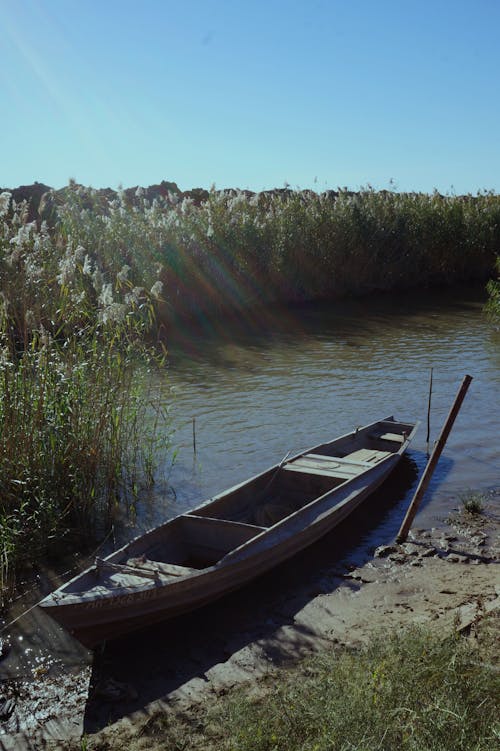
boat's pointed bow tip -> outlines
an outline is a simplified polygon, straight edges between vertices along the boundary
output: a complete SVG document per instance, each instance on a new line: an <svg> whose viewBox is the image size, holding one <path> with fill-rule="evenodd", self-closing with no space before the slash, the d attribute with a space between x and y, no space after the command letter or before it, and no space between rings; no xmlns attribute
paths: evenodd
<svg viewBox="0 0 500 751"><path fill-rule="evenodd" d="M45 597L39 602L37 604L38 607L45 609L57 606L59 603L59 599L55 593L51 593Z"/></svg>

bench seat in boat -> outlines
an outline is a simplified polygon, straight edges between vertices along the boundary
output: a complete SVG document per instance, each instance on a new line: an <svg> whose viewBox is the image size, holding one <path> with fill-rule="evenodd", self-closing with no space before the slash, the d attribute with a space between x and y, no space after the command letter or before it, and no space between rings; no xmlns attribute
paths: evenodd
<svg viewBox="0 0 500 751"><path fill-rule="evenodd" d="M366 463L360 463L353 461L344 462L342 458L313 454L307 454L284 465L284 470L299 472L307 474L316 474L344 480L352 479L368 469L371 465Z"/></svg>
<svg viewBox="0 0 500 751"><path fill-rule="evenodd" d="M392 454L392 452L363 448L349 454L344 458L367 463L371 466L378 463Z"/></svg>
<svg viewBox="0 0 500 751"><path fill-rule="evenodd" d="M403 444L406 439L405 436L395 433L388 433L390 432L375 436L379 440L389 441Z"/></svg>
<svg viewBox="0 0 500 751"><path fill-rule="evenodd" d="M307 474L317 474L347 480L354 478L391 454L391 452L366 449L361 449L343 457L337 457L311 453L305 455L284 465L284 470L299 472Z"/></svg>
<svg viewBox="0 0 500 751"><path fill-rule="evenodd" d="M132 557L122 563L117 563L97 558L95 563L97 571L102 571L127 577L134 576L148 578L155 578L160 575L170 577L179 577L194 573L196 569L189 567L176 564L166 563L148 559L145 555L137 557Z"/></svg>

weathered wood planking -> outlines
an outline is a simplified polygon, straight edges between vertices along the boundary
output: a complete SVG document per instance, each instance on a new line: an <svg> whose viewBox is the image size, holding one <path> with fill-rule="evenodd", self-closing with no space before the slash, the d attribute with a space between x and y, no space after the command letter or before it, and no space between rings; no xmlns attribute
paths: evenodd
<svg viewBox="0 0 500 751"><path fill-rule="evenodd" d="M320 538L343 520L384 481L398 463L418 427L387 418L305 451L230 489L139 537L72 579L42 601L41 607L87 646L93 646L101 641L202 606L262 574ZM375 448L380 436L388 434L404 438L378 444L389 447L384 452Z"/></svg>

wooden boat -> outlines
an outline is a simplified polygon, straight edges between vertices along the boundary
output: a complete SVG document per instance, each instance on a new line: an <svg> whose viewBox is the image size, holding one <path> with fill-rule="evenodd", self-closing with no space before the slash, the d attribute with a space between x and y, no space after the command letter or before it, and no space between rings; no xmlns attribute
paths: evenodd
<svg viewBox="0 0 500 751"><path fill-rule="evenodd" d="M40 606L84 644L91 647L104 640L199 607L250 581L317 540L347 516L388 477L405 451L417 428L417 424L396 421L390 417L286 459L262 473L220 494L194 509L171 520L137 538L74 578L41 601Z"/></svg>

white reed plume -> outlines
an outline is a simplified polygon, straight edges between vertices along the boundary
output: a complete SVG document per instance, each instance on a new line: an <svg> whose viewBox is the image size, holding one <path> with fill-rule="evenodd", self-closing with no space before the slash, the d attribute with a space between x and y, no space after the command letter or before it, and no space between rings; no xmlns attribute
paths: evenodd
<svg viewBox="0 0 500 751"><path fill-rule="evenodd" d="M12 194L7 191L3 191L0 195L0 217L4 216L8 212L11 198Z"/></svg>
<svg viewBox="0 0 500 751"><path fill-rule="evenodd" d="M151 296L155 298L159 298L163 290L163 283L159 280L157 280L152 286L150 292Z"/></svg>

